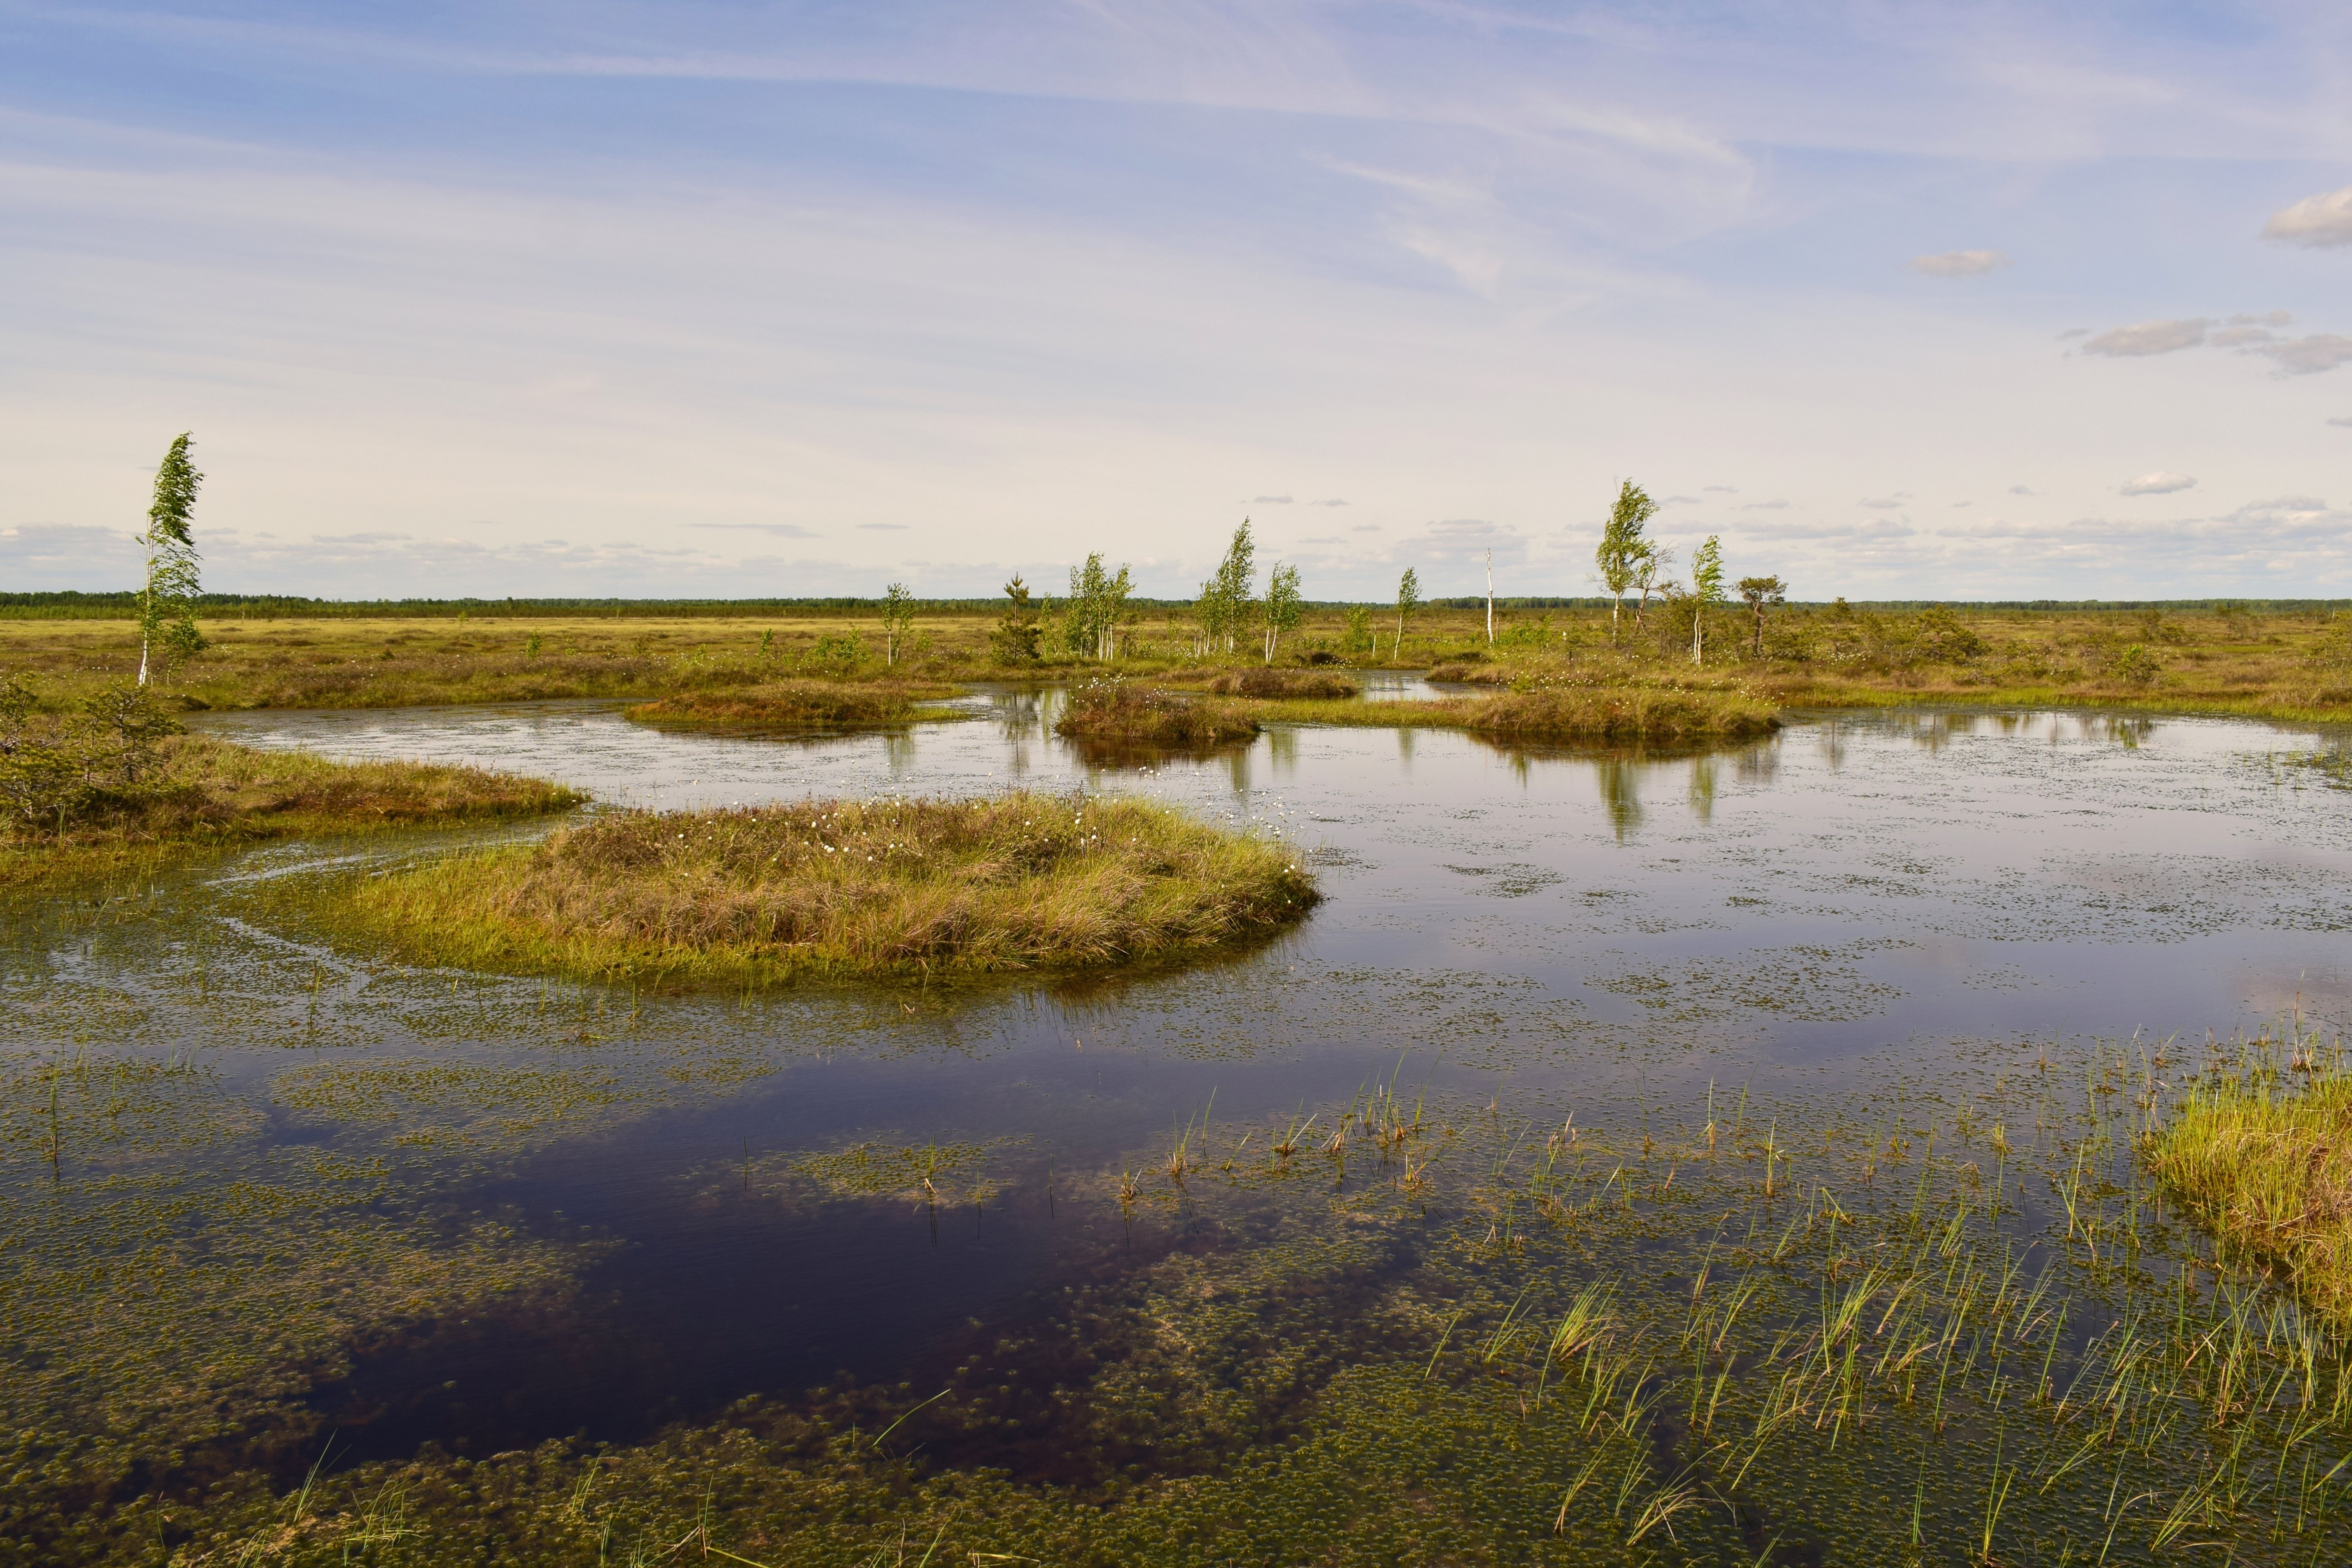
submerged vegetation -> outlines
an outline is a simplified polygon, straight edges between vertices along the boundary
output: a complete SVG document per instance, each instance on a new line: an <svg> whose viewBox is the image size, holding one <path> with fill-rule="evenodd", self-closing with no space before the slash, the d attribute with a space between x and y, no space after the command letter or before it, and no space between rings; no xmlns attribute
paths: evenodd
<svg viewBox="0 0 2352 1568"><path fill-rule="evenodd" d="M434 962L492 968L690 983L773 984L808 975L937 977L991 971L1068 970L1156 961L1265 935L1301 918L1318 897L1298 855L1280 842L1208 826L1174 808L1141 801L1018 794L982 800L804 801L795 805L684 814L611 813L560 832L542 845L496 848L367 881L352 889L353 910L406 952Z"/></svg>
<svg viewBox="0 0 2352 1568"><path fill-rule="evenodd" d="M917 704L954 695L950 687L803 679L777 681L754 687L681 693L626 710L628 720L656 728L744 736L758 736L883 728L953 715L953 710Z"/></svg>
<svg viewBox="0 0 2352 1568"><path fill-rule="evenodd" d="M108 1443L112 1485L82 1457L21 1449L5 1530L20 1558L131 1564L663 1562L688 1555L757 1565L944 1562L1161 1563L1524 1561L1562 1564L2163 1563L2199 1548L2246 1563L2340 1562L2352 1545L2352 1368L2340 1341L2284 1293L2214 1258L2135 1166L2131 1151L2161 1123L2160 1053L2107 1047L2064 1064L2008 1061L1940 1092L1807 1107L1715 1091L1685 1106L1468 1102L1377 1083L1318 1110L1218 1121L1201 1112L1099 1170L1038 1169L1015 1142L845 1148L721 1165L698 1201L745 1210L821 1204L851 1226L897 1211L1058 1201L1118 1216L1117 1231L1169 1239L1127 1268L1047 1275L1028 1299L965 1329L905 1376L751 1396L626 1442L554 1437L484 1457L424 1449L319 1473L281 1438L277 1466L224 1464L236 1427L178 1457L129 1431ZM457 1296L474 1312L530 1312L530 1275L511 1304ZM247 1416L309 1432L287 1407Z"/></svg>

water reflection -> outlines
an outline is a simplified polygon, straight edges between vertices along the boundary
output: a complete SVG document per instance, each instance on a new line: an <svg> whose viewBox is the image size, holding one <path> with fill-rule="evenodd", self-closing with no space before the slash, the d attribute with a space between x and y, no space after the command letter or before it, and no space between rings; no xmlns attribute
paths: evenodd
<svg viewBox="0 0 2352 1568"><path fill-rule="evenodd" d="M1599 794L1618 840L1622 844L1629 833L1640 826L1643 813L1638 796L1640 765L1627 757L1612 755L1600 758L1595 764Z"/></svg>

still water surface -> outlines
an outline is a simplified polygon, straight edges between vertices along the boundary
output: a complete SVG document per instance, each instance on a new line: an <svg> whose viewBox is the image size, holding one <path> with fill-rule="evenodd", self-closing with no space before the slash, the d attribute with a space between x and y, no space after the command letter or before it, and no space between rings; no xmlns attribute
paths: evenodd
<svg viewBox="0 0 2352 1568"><path fill-rule="evenodd" d="M210 717L215 733L346 757L462 761L563 780L614 804L679 808L841 794L1098 790L1144 794L1289 837L1312 855L1328 900L1297 935L1234 961L1100 990L992 989L970 994L548 999L541 983L423 975L312 943L309 1027L343 1064L465 1055L495 1065L602 1055L622 1079L740 1049L755 1066L632 1111L550 1125L438 1177L452 1212L508 1214L532 1233L590 1237L598 1249L576 1300L559 1312L452 1326L372 1352L317 1399L346 1433L345 1459L404 1452L426 1438L480 1453L579 1430L619 1439L751 1392L802 1386L838 1372L899 1379L1013 1303L1189 1242L1183 1211L1122 1216L1104 1184L1199 1115L1265 1122L1383 1080L1559 1111L1635 1085L1643 1103L1695 1102L1711 1081L1805 1094L1924 1080L1966 1055L2092 1037L2230 1035L2292 1007L2340 1022L2352 1005L2352 792L2303 786L2271 761L2315 739L2252 723L2040 713L1853 715L1804 719L1772 742L1695 756L1527 754L1448 732L1275 727L1246 749L1139 770L1097 769L1050 733L1055 694L998 689L968 700L971 717L895 735L790 743L662 735L597 704ZM985 1145L992 1186L969 1205L839 1209L764 1201L776 1162L812 1151L937 1143ZM272 1106L269 1136L363 1152L385 1133L286 1103L289 1014L266 1040L250 1023L214 1022L203 1044ZM13 963L129 993L159 983L153 931L20 951ZM197 887L159 895L155 921L173 929L234 921ZM279 848L205 873L216 890L326 853ZM247 923L221 937L260 949L294 940ZM428 1028L416 1009L446 984L451 1001Z"/></svg>

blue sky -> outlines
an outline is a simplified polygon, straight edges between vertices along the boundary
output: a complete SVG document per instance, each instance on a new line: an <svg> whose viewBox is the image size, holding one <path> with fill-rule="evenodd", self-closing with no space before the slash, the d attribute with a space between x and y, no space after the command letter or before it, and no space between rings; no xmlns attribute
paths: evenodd
<svg viewBox="0 0 2352 1568"><path fill-rule="evenodd" d="M329 594L738 594L990 592L1015 569L1052 585L1088 549L1133 563L1148 592L1189 592L1243 515L1317 596L1387 596L1406 564L1434 592L1471 592L1492 549L1501 592L1587 593L1597 519L1625 476L1666 501L1657 531L1681 550L1718 532L1732 572L1779 571L1803 598L2352 595L2352 9L2339 5L1664 5L1257 4L188 5L0 5L0 587L123 586L154 462L185 427L209 476L197 522L215 587Z"/></svg>

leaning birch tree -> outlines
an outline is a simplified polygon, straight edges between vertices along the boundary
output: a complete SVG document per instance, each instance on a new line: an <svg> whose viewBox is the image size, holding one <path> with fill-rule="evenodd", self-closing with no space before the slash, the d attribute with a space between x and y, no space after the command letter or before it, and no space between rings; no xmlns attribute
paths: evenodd
<svg viewBox="0 0 2352 1568"><path fill-rule="evenodd" d="M1264 661L1270 665L1276 657L1281 637L1297 626L1301 616L1303 603L1297 567L1277 563L1270 574L1263 605L1265 627Z"/></svg>
<svg viewBox="0 0 2352 1568"><path fill-rule="evenodd" d="M1402 640L1409 616L1421 606L1422 603L1416 570L1408 568L1401 578L1397 601L1397 627L1391 658L1401 658Z"/></svg>
<svg viewBox="0 0 2352 1568"><path fill-rule="evenodd" d="M1596 557L1601 581L1612 596L1612 637L1616 637L1623 597L1635 584L1644 561L1652 552L1645 536L1646 525L1659 508L1641 487L1629 479L1622 482L1620 493L1604 525Z"/></svg>
<svg viewBox="0 0 2352 1568"><path fill-rule="evenodd" d="M1703 634L1706 616L1709 606L1724 602L1723 572L1719 538L1711 534L1692 554L1693 634L1692 660L1695 665L1703 664Z"/></svg>
<svg viewBox="0 0 2352 1568"><path fill-rule="evenodd" d="M141 598L142 654L137 685L148 685L152 662L159 673L173 660L192 657L206 645L194 622L195 599L201 592L197 552L191 535L190 518L203 477L187 457L193 436L184 432L174 439L157 472L146 531L139 537L146 553L146 577Z"/></svg>

